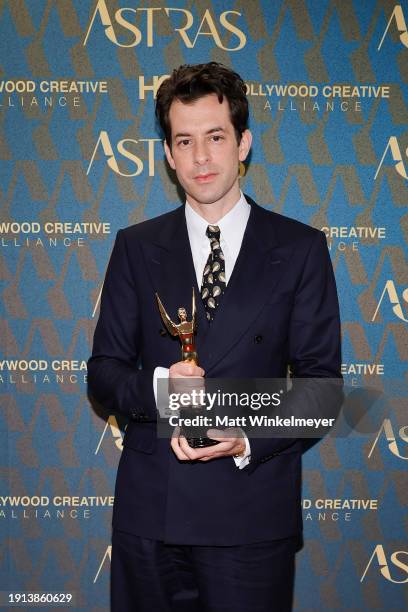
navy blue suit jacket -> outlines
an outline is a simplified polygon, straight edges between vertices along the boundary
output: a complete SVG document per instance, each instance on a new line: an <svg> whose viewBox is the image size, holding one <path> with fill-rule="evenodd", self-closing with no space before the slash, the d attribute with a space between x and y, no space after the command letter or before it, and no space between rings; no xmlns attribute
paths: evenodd
<svg viewBox="0 0 408 612"><path fill-rule="evenodd" d="M271 540L299 534L301 530L301 441L293 439L251 439L251 464L240 471L231 457L202 462L180 462L171 450L169 441L156 436L156 409L152 380L155 366L167 367L180 360L180 342L164 332L154 293L159 294L169 313L176 313L180 305L190 306L192 285L199 295L186 226L184 210L182 206L173 211L118 232L106 275L92 354L88 364L89 392L112 413L120 413L129 418L116 480L113 526L127 532L180 544L229 545ZM334 277L324 234L306 225L262 208L247 197L251 210L241 249L224 296L211 327L207 323L202 302L198 299L196 344L200 363L208 377L231 378L285 378L289 363L295 376L340 378L340 331L338 303Z"/></svg>

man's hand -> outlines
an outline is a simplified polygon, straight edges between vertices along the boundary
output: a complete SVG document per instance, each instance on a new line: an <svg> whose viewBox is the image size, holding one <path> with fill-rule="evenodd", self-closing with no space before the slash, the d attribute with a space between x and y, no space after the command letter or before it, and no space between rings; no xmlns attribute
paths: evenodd
<svg viewBox="0 0 408 612"><path fill-rule="evenodd" d="M209 429L207 432L207 436L212 439L216 439L220 443L209 447L194 449L189 446L185 437L180 435L180 429L177 427L174 432L171 441L171 446L178 459L183 461L188 460L208 461L217 458L227 456L241 455L245 450L245 441L242 435L242 431L235 428L226 428L225 430Z"/></svg>
<svg viewBox="0 0 408 612"><path fill-rule="evenodd" d="M169 374L169 393L191 393L194 389L198 392L202 389L204 389L204 370L193 362L183 361L170 365Z"/></svg>
<svg viewBox="0 0 408 612"><path fill-rule="evenodd" d="M169 371L169 377L172 378L197 377L204 377L205 372L202 368L198 366L192 361L180 361L171 365Z"/></svg>
<svg viewBox="0 0 408 612"><path fill-rule="evenodd" d="M207 437L218 440L219 444L199 449L195 449L189 446L185 437L180 435L180 428L176 427L171 440L171 446L178 459L183 460L192 460L207 461L218 457L240 455L245 451L245 442L240 429L230 428L224 430L210 429L207 433ZM200 388L204 389L204 370L192 362L181 361L172 365L169 370L169 392L190 392L194 389L199 390ZM187 379L191 379L191 384Z"/></svg>

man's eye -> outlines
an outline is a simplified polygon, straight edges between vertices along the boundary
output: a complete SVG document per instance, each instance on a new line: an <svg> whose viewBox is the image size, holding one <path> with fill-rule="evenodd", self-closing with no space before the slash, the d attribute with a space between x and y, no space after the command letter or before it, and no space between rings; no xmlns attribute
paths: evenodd
<svg viewBox="0 0 408 612"><path fill-rule="evenodd" d="M222 136L218 135L213 135L212 138L214 142L218 142L222 140L223 139Z"/></svg>
<svg viewBox="0 0 408 612"><path fill-rule="evenodd" d="M190 144L190 140L186 139L179 141L179 146L186 146Z"/></svg>

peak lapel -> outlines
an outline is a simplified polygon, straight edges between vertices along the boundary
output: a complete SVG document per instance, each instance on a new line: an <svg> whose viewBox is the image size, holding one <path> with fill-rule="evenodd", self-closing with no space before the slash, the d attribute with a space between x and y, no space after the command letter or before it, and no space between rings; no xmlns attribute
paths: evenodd
<svg viewBox="0 0 408 612"><path fill-rule="evenodd" d="M200 349L200 358L207 375L211 375L211 371L218 362L228 353L244 334L253 321L257 317L276 286L284 270L284 265L289 256L287 249L280 247L270 218L266 211L247 198L251 205L251 211L240 251L222 301L217 310L212 324Z"/></svg>
<svg viewBox="0 0 408 612"><path fill-rule="evenodd" d="M169 315L174 321L178 321L177 312L178 308L182 306L186 308L189 318L191 317L192 295L192 287L195 291L197 310L197 344L198 354L200 359L199 345L203 338L203 332L207 333L208 325L196 278L185 218L184 206L177 208L171 217L167 219L161 231L155 238L153 244L146 245L147 262L155 291L158 293Z"/></svg>

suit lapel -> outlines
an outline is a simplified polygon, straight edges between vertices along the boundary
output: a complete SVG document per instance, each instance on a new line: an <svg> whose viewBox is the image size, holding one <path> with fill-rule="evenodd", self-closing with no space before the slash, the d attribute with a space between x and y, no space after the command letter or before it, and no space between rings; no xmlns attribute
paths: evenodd
<svg viewBox="0 0 408 612"><path fill-rule="evenodd" d="M192 295L192 288L194 288L196 298L197 314L197 333L196 340L198 353L200 358L199 347L208 329L208 325L196 278L185 218L184 206L180 206L167 220L161 231L155 238L153 244L146 244L147 263L152 279L154 289L159 295L169 315L174 321L178 322L177 310L181 305L186 308L190 320L191 315Z"/></svg>
<svg viewBox="0 0 408 612"><path fill-rule="evenodd" d="M280 246L269 214L246 196L247 201L251 204L251 210L241 248L225 293L211 325L207 321L196 278L185 218L184 206L179 207L166 220L159 233L152 242L145 245L148 265L154 286L171 318L177 321L177 309L181 306L185 306L190 318L192 286L195 290L197 307L197 326L196 345L200 363L208 375L216 365L234 346L240 339L259 314L276 287L285 269L285 263L290 257L290 249Z"/></svg>
<svg viewBox="0 0 408 612"><path fill-rule="evenodd" d="M220 360L229 352L245 333L259 314L276 287L285 269L285 263L289 257L288 249L280 246L269 214L246 196L246 198L251 205L251 211L240 251L225 293L201 349L200 357L208 375Z"/></svg>

